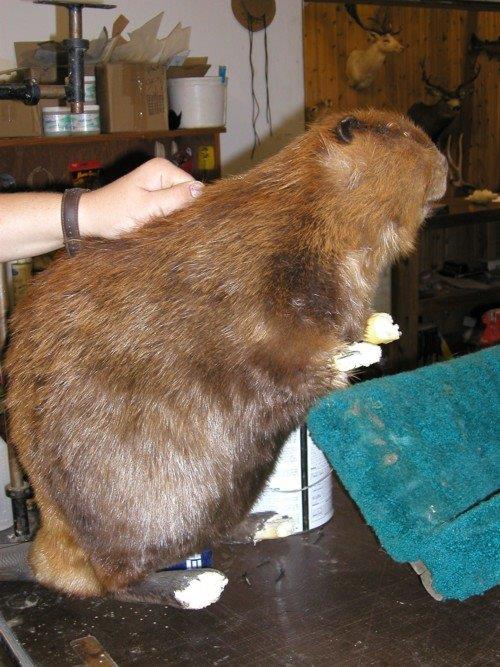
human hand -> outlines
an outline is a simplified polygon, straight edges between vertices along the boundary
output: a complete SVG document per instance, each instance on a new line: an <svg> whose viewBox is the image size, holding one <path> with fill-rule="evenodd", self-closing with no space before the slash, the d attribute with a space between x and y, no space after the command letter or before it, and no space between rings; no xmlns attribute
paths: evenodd
<svg viewBox="0 0 500 667"><path fill-rule="evenodd" d="M175 210L184 206L200 195L203 189L203 184L194 180L191 176L163 158L153 158L125 176L97 190L86 193L81 197L79 205L79 225L82 236L97 236L107 238L116 238L140 226L155 217L165 216Z"/></svg>

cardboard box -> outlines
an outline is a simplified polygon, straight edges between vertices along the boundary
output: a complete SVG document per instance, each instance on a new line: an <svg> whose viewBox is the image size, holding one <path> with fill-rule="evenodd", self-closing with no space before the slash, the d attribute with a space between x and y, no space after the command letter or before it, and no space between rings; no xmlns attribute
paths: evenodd
<svg viewBox="0 0 500 667"><path fill-rule="evenodd" d="M166 69L164 65L155 65L143 63L135 63L118 62L101 64L96 67L96 75L97 97L100 107L101 121L102 132L168 130L168 107Z"/></svg>
<svg viewBox="0 0 500 667"><path fill-rule="evenodd" d="M197 77L201 77L205 76L209 69L211 65L200 65L186 66L169 66L167 69L167 78L178 78Z"/></svg>
<svg viewBox="0 0 500 667"><path fill-rule="evenodd" d="M42 136L42 128L40 112L37 106L27 106L19 101L10 101L2 100L0 103L0 138L39 136Z"/></svg>
<svg viewBox="0 0 500 667"><path fill-rule="evenodd" d="M58 57L57 46L55 42L46 42L45 45L35 42L14 42L17 64L18 68L25 68L31 70L29 76L37 79L40 84L53 84L57 83L58 77Z"/></svg>

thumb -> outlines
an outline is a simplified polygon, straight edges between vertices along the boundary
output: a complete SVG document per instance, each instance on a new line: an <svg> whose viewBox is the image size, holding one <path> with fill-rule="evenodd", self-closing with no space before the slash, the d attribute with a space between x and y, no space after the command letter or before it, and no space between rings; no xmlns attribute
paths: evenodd
<svg viewBox="0 0 500 667"><path fill-rule="evenodd" d="M151 203L151 209L156 213L164 215L168 215L173 211L183 207L197 198L203 193L204 184L198 181L189 181L181 183L166 189L153 191L148 193Z"/></svg>

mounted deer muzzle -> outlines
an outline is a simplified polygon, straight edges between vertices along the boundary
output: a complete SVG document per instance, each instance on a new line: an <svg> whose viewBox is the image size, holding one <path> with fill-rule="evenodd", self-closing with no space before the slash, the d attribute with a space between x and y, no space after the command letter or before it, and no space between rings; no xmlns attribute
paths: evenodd
<svg viewBox="0 0 500 667"><path fill-rule="evenodd" d="M464 99L474 91L473 83L479 74L480 69L476 68L472 77L466 81L461 83L457 88L450 90L431 82L425 70L425 63L421 61L422 77L428 92L437 98L436 102L430 105L423 102L418 102L412 105L408 111L407 115L430 136L434 143L438 144L443 132L453 121L461 110Z"/></svg>
<svg viewBox="0 0 500 667"><path fill-rule="evenodd" d="M358 14L356 4L347 2L345 6L348 13L351 17L363 30L367 32L372 43L367 49L357 49L351 52L348 59L346 70L350 86L357 90L367 89L373 82L378 71L382 66L388 53L400 53L404 48L396 36L401 31L394 31L388 17L387 9L383 10L383 14L379 11L375 16L370 18L367 24L363 23Z"/></svg>

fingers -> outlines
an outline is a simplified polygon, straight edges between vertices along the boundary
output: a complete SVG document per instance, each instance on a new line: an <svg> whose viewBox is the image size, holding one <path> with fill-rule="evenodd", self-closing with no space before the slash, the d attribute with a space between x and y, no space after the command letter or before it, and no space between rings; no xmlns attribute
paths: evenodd
<svg viewBox="0 0 500 667"><path fill-rule="evenodd" d="M196 181L190 175L164 159L153 158L128 174L100 189L84 194L80 200L79 211L80 229L83 235L100 236L107 238L115 238L135 228L156 216L165 216L189 203L202 193L203 184Z"/></svg>
<svg viewBox="0 0 500 667"><path fill-rule="evenodd" d="M162 158L153 158L142 165L130 175L135 174L137 179L136 183L138 186L151 191L160 189L169 188L178 184L195 181L193 177L167 160Z"/></svg>
<svg viewBox="0 0 500 667"><path fill-rule="evenodd" d="M159 215L167 215L173 211L184 206L200 196L203 190L203 184L197 181L188 181L173 186L166 189L151 191L148 196L150 198L152 211L157 211Z"/></svg>

